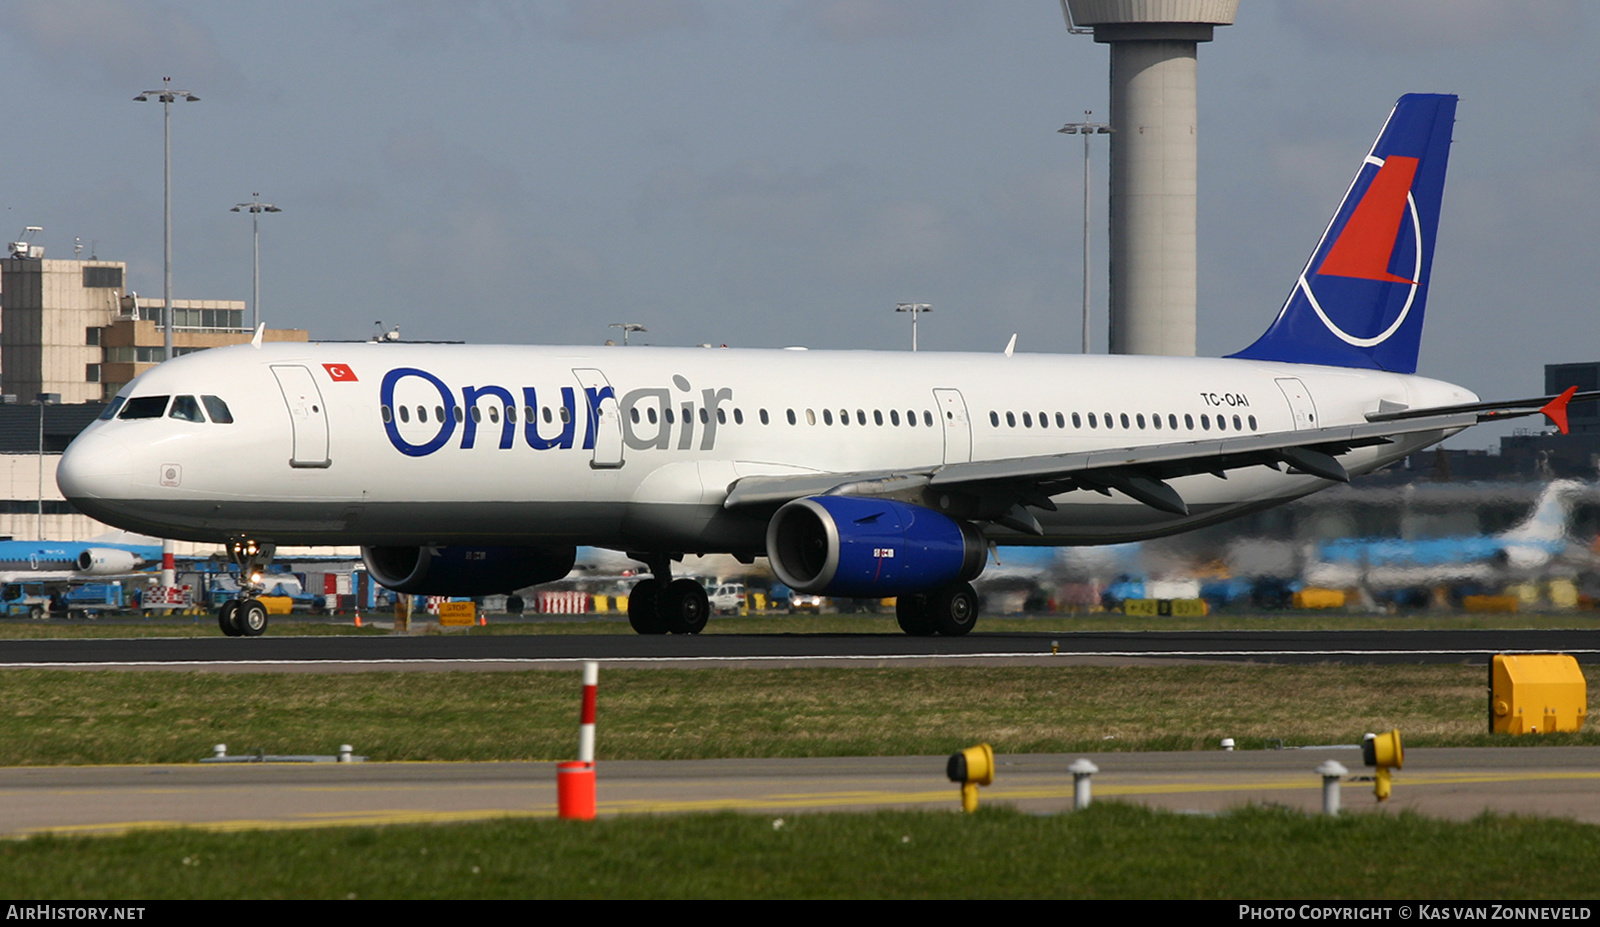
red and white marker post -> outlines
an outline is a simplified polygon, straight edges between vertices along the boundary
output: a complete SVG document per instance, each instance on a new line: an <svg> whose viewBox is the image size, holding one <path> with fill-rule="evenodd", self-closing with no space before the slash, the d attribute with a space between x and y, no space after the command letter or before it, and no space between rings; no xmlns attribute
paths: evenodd
<svg viewBox="0 0 1600 927"><path fill-rule="evenodd" d="M595 726L597 699L598 662L585 661L583 673L583 686L578 757L578 761L557 763L558 816L563 819L592 820L596 815L596 782L594 758Z"/></svg>

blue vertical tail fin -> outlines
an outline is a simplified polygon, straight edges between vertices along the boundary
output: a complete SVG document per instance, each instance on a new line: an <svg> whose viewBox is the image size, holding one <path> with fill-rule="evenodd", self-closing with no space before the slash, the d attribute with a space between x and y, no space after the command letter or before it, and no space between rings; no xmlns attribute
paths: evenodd
<svg viewBox="0 0 1600 927"><path fill-rule="evenodd" d="M1231 357L1415 373L1457 99L1456 95L1408 94L1400 98L1275 321L1257 341Z"/></svg>

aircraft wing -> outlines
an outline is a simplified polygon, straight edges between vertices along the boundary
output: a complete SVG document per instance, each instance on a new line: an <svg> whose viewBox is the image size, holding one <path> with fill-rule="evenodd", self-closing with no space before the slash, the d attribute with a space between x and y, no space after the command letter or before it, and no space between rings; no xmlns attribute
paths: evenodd
<svg viewBox="0 0 1600 927"><path fill-rule="evenodd" d="M25 583L69 583L77 577L76 573L69 571L6 571L0 573L0 584Z"/></svg>
<svg viewBox="0 0 1600 927"><path fill-rule="evenodd" d="M1049 496L1084 488L1109 495L1113 489L1161 511L1187 516L1187 504L1166 481L1177 477L1209 473L1226 479L1226 471L1255 466L1283 468L1345 483L1350 477L1336 457L1353 449L1386 444L1401 435L1462 429L1482 422L1543 412L1565 430L1565 407L1574 397L1575 389L1560 396L1456 406L1441 409L1393 410L1370 414L1366 423L1265 434L1239 435L1082 452L935 465L905 470L747 477L736 481L723 505L728 508L778 505L811 495L851 495L915 497L929 491L955 491L976 499L977 516L1032 534L1044 533L1027 508L1056 509Z"/></svg>

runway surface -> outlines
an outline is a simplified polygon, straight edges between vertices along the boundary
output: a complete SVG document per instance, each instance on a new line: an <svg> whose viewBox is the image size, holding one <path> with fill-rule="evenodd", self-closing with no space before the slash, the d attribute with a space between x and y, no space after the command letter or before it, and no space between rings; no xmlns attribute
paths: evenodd
<svg viewBox="0 0 1600 927"><path fill-rule="evenodd" d="M0 667L107 668L242 671L354 671L380 669L478 670L567 668L582 660L597 660L612 667L813 666L910 666L977 664L1164 663L1175 661L1247 661L1289 663L1486 663L1495 652L1568 652L1583 663L1600 662L1600 630L1353 630L1349 631L1279 631L975 633L963 638L917 638L899 634L721 634L690 636L640 636L623 634L470 636L462 634L362 637L156 638L44 640L13 640L0 643Z"/></svg>
<svg viewBox="0 0 1600 927"><path fill-rule="evenodd" d="M31 768L0 769L0 835L120 833L137 829L191 826L214 830L293 828L555 816L555 771L552 763L416 764L358 764ZM792 819L795 814L889 808L957 810L958 789L944 778L945 757L604 762L596 767L600 816L732 810ZM1320 811L1321 779L1312 770L1330 757L1350 768L1341 801L1348 812L1371 812L1376 805L1370 782L1350 781L1367 773L1355 749L1305 749L1281 751L1095 754L1100 771L1092 780L1094 800L1136 802L1173 810L1213 813L1254 803ZM1600 748L1594 747L1410 749L1384 810L1466 820L1485 811L1556 816L1600 824ZM981 803L1007 804L1032 813L1058 813L1072 807L1073 779L1067 768L1077 755L1000 755L995 784L981 790Z"/></svg>

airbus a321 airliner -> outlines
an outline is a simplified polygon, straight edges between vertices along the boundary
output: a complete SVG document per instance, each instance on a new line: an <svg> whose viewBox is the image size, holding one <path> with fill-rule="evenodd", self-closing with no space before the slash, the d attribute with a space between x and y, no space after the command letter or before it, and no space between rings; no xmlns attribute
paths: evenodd
<svg viewBox="0 0 1600 927"><path fill-rule="evenodd" d="M1456 97L1410 94L1398 102L1274 323L1254 344L1227 358L590 347L259 343L199 352L168 361L133 380L67 450L57 472L62 493L82 512L128 530L189 541L226 543L247 575L269 561L277 545L361 544L373 579L402 593L490 595L564 577L580 544L627 551L654 574L633 586L628 619L640 634L699 632L708 618L707 594L694 580L672 579L672 562L691 552L769 558L775 574L797 591L844 596L898 596L898 623L908 634L967 634L978 616L971 580L984 569L990 544L1088 545L1166 536L1291 500L1381 466L1491 417L1547 412L1563 418L1566 398L1483 404L1465 388L1415 375ZM218 611L224 633L253 636L266 629L266 611L248 588Z"/></svg>

